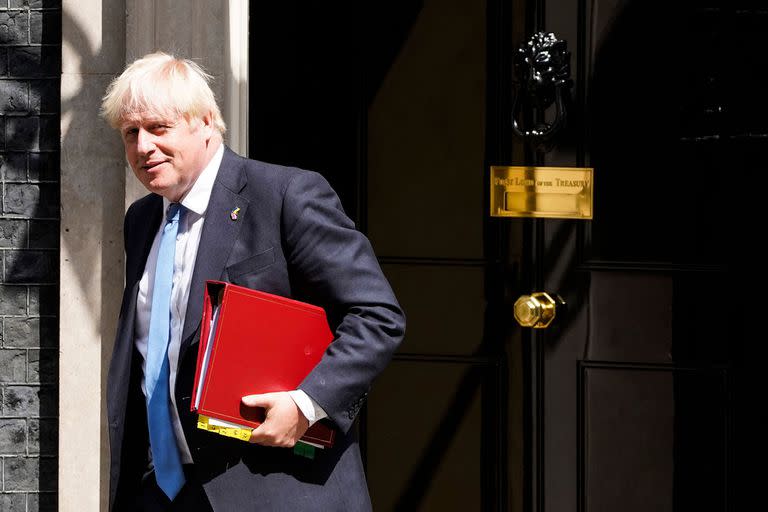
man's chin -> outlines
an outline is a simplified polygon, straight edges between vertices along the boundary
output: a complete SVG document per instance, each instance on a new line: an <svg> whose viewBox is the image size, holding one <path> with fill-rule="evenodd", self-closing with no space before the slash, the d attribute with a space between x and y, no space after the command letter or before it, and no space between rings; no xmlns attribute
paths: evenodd
<svg viewBox="0 0 768 512"><path fill-rule="evenodd" d="M184 194L184 190L179 186L175 184L173 185L155 185L151 184L145 188L151 192L161 196L167 199L171 202L179 202Z"/></svg>
<svg viewBox="0 0 768 512"><path fill-rule="evenodd" d="M164 197L169 199L169 200L173 201L172 197L174 196L174 187L168 184L158 180L152 180L144 183L145 188L150 192Z"/></svg>

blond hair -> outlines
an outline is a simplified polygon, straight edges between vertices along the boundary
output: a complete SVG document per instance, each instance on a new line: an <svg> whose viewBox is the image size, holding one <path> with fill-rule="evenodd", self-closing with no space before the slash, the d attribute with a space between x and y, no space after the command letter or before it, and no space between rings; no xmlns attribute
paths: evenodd
<svg viewBox="0 0 768 512"><path fill-rule="evenodd" d="M118 128L122 120L131 115L149 112L153 114L181 116L185 117L188 121L211 114L214 127L222 134L227 130L209 83L213 79L199 65L189 59L180 59L163 52L156 52L145 56L131 63L121 75L111 82L102 100L101 115L114 128Z"/></svg>

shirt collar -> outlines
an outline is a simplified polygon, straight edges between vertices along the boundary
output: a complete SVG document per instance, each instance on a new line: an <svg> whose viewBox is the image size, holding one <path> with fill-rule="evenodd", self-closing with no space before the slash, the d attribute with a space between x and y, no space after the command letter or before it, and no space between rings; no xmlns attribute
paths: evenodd
<svg viewBox="0 0 768 512"><path fill-rule="evenodd" d="M204 214L207 209L214 183L216 178L223 158L224 149L224 145L222 142L214 155L198 177L189 191L181 200L181 204L186 208L201 216ZM168 209L170 202L167 198L163 198L164 212Z"/></svg>

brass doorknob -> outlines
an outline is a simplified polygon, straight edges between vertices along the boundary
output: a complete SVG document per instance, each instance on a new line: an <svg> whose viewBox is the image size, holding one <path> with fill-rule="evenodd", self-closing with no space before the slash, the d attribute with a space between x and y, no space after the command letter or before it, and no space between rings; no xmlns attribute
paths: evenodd
<svg viewBox="0 0 768 512"><path fill-rule="evenodd" d="M564 301L557 295L553 296L545 292L537 292L530 295L523 295L514 303L514 315L519 324L524 327L541 328L546 328L552 323L555 318L558 305L565 305Z"/></svg>

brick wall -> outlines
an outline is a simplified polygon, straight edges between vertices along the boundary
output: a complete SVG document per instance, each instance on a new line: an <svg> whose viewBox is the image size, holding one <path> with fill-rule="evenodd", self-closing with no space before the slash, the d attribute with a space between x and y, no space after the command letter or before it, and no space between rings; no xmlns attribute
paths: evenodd
<svg viewBox="0 0 768 512"><path fill-rule="evenodd" d="M56 510L57 470L58 291L59 231L59 149L61 42L61 2L46 0L0 0L0 178L2 182L2 207L0 218L0 512Z"/></svg>

